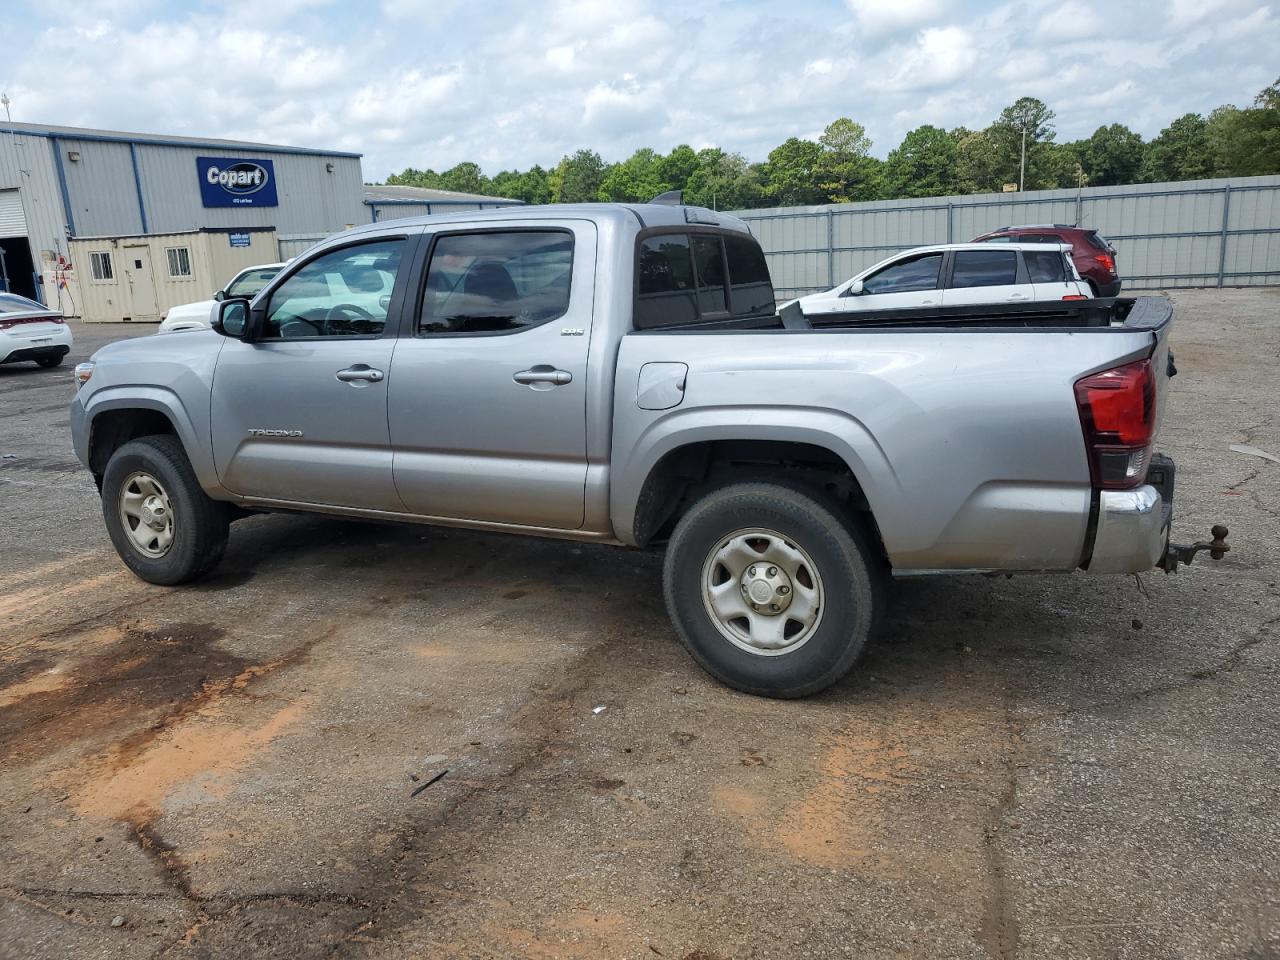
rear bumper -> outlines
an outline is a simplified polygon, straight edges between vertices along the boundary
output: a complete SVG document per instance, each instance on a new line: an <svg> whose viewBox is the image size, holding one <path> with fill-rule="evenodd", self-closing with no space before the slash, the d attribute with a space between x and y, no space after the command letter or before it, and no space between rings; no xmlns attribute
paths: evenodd
<svg viewBox="0 0 1280 960"><path fill-rule="evenodd" d="M1121 290L1122 284L1121 280L1117 278L1108 282L1104 282L1094 279L1093 281L1097 288L1097 294L1099 298L1111 298L1119 296Z"/></svg>
<svg viewBox="0 0 1280 960"><path fill-rule="evenodd" d="M6 363L26 361L34 361L49 357L58 357L65 356L71 348L65 344L52 344L43 346L27 347L13 350L1 359L0 363Z"/></svg>
<svg viewBox="0 0 1280 960"><path fill-rule="evenodd" d="M1090 574L1123 574L1143 572L1156 566L1164 554L1168 544L1172 515L1172 498L1167 500L1156 486L1147 484L1131 490L1100 492L1096 528L1092 553L1087 569Z"/></svg>

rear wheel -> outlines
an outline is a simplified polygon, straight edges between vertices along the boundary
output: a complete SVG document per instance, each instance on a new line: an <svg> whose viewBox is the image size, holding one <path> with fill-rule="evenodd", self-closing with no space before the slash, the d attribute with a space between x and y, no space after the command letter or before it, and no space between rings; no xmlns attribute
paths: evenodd
<svg viewBox="0 0 1280 960"><path fill-rule="evenodd" d="M669 613L687 650L712 676L737 689L764 697L795 698L816 692L840 680L853 666L864 647L879 605L883 572L863 530L822 494L776 483L744 483L717 489L695 504L680 521L666 550L664 586Z"/></svg>
<svg viewBox="0 0 1280 960"><path fill-rule="evenodd" d="M101 493L104 519L112 542L124 562L138 577L155 584L172 585L195 579L215 567L226 547L229 525L229 512L225 505L209 498L202 490L181 444L171 434L142 437L122 445L112 456L104 473Z"/></svg>

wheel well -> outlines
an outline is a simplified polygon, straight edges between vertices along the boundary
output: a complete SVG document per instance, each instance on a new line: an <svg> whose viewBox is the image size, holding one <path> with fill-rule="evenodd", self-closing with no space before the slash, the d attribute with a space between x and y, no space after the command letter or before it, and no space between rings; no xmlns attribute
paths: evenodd
<svg viewBox="0 0 1280 960"><path fill-rule="evenodd" d="M93 419L90 432L89 463L91 471L96 478L101 478L112 455L120 446L138 437L161 434L177 434L173 424L165 414L155 410L139 408L105 410Z"/></svg>
<svg viewBox="0 0 1280 960"><path fill-rule="evenodd" d="M870 531L880 544L879 532L862 487L842 457L823 447L808 443L759 440L727 440L695 443L680 447L666 454L654 467L646 479L637 504L634 529L636 541L641 546L666 538L689 506L708 491L731 482L783 479L822 491L866 520Z"/></svg>

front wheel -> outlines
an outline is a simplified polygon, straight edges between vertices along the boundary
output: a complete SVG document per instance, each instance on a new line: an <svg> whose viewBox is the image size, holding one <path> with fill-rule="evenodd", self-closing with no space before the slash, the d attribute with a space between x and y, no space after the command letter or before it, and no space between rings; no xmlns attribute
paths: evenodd
<svg viewBox="0 0 1280 960"><path fill-rule="evenodd" d="M125 564L142 579L155 584L174 585L194 579L215 567L226 547L230 517L225 505L209 498L202 490L181 444L172 435L154 435L130 441L114 452L104 473L101 492L104 519L113 544Z"/></svg>
<svg viewBox="0 0 1280 960"><path fill-rule="evenodd" d="M669 613L686 648L706 671L729 686L756 695L783 698L802 697L830 686L848 673L862 651L879 607L883 569L863 530L821 494L776 483L742 483L715 490L696 503L679 522L668 546L664 566L664 588Z"/></svg>

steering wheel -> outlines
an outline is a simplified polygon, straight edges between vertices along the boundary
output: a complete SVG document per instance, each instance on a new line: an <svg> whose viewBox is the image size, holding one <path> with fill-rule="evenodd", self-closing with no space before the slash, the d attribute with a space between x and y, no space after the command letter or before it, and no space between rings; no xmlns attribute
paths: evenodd
<svg viewBox="0 0 1280 960"><path fill-rule="evenodd" d="M327 336L336 333L360 333L355 325L363 321L372 321L376 319L373 314L358 305L346 303L332 305L326 313L322 327L322 334Z"/></svg>

